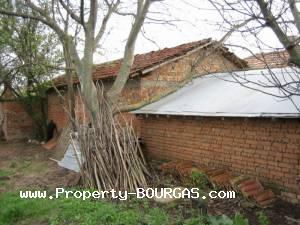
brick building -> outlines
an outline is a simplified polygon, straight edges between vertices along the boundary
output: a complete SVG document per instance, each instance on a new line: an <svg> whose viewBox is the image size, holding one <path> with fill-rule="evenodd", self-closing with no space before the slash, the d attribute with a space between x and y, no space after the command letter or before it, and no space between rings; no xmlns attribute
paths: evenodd
<svg viewBox="0 0 300 225"><path fill-rule="evenodd" d="M129 108L142 108L134 113L141 115L137 125L141 136L146 144L146 152L149 156L170 159L185 159L216 166L226 166L236 173L246 174L259 177L262 181L279 189L284 197L294 202L300 199L299 185L298 181L300 172L300 131L299 112L287 101L279 101L269 96L240 87L230 85L221 79L214 79L215 76L221 77L227 75L216 72L233 71L241 71L247 67L247 62L240 59L223 47L218 46L216 42L208 39L135 56L129 79L122 94L121 103ZM30 118L16 101L6 101L0 103L0 110L5 119L0 126L4 132L6 139L23 138L32 132L32 123ZM66 102L66 83L63 76L53 80L56 86L61 92L64 99L58 96L54 89L48 89L48 118L53 120L60 130L68 125L68 117L63 106ZM285 68L289 62L286 52L278 52L254 56L246 59L251 68L265 68L265 61L271 67L278 67ZM106 63L96 65L93 74L94 81L102 81L105 87L109 88L112 84L121 64L121 59ZM76 92L75 97L75 110L77 118L82 121L88 121L85 109L80 98ZM208 79L204 74L218 73ZM135 118L132 113L122 114L130 118ZM75 76L75 88L79 84ZM6 95L12 94L6 91Z"/></svg>
<svg viewBox="0 0 300 225"><path fill-rule="evenodd" d="M300 96L292 96L293 102L271 95L281 95L277 88L269 88L263 87L257 84L271 85L272 76L276 76L281 82L288 82L292 75L298 77L299 69L286 67L271 70L257 70L241 71L233 73L219 73L202 76L193 80L182 88L158 101L133 112L139 116L141 124L141 137L145 143L145 150L148 156L165 159L190 160L206 165L216 167L227 167L235 173L258 177L266 184L278 190L284 198L292 202L300 202L300 113L294 105L300 106ZM240 79L250 81L248 88L236 83L234 79Z"/></svg>
<svg viewBox="0 0 300 225"><path fill-rule="evenodd" d="M204 74L227 70L240 70L246 67L247 63L228 51L225 47L219 47L216 42L209 39L199 41L180 45L173 48L167 48L157 51L150 52L145 54L135 55L134 62L130 73L130 77L122 93L120 105L128 107L128 109L137 108L155 101L184 85L188 80L192 79L194 74ZM54 121L60 130L68 124L68 116L61 104L66 101L59 97L54 89L48 90L48 118ZM96 65L93 74L94 81L101 81L105 88L109 88L112 84L117 74L121 64L122 60L116 60L105 63ZM75 88L75 114L80 121L88 121L88 117L81 100L77 93L78 88ZM53 80L56 86L62 93L66 100L66 82L62 76ZM132 118L132 115L123 113L124 118ZM74 84L76 85L80 82L74 76ZM140 127L136 123L137 128Z"/></svg>
<svg viewBox="0 0 300 225"><path fill-rule="evenodd" d="M123 92L121 103L129 108L137 108L152 102L169 93L177 89L196 74L206 74L212 72L227 70L239 70L246 67L246 62L240 59L223 47L216 46L216 42L209 39L199 41L185 44L171 48L166 48L159 51L155 51L135 56L133 67L132 67L129 81L127 83ZM32 137L33 131L32 121L21 103L16 100L14 95L6 88L1 97L0 108L0 113L5 119L0 120L0 129L5 140L23 139ZM54 83L61 93L63 97L62 99L52 87L48 91L48 118L53 120L56 123L59 130L67 126L68 122L68 116L65 110L66 106L66 91L67 93L65 78L62 76L54 79ZM96 64L93 74L94 82L101 81L107 89L112 85L114 79L117 74L121 64L121 59L97 65ZM80 98L77 93L79 81L74 76L75 96L75 110L77 119L88 122L88 116ZM132 118L131 114L122 114L127 119Z"/></svg>

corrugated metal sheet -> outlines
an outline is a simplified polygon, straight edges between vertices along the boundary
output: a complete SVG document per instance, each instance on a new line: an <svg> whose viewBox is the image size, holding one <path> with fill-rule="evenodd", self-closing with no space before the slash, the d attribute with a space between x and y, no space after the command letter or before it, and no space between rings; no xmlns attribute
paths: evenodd
<svg viewBox="0 0 300 225"><path fill-rule="evenodd" d="M136 114L153 114L176 115L205 116L238 117L299 117L300 114L295 105L300 106L300 96L292 96L293 102L289 99L272 96L261 92L266 92L274 95L285 96L277 87L272 88L268 87L262 87L257 84L268 85L274 85L272 77L277 79L282 83L286 83L295 79L299 82L300 72L297 68L282 68L270 70L258 70L242 71L234 73L217 73L204 76L194 79L182 88L158 101L132 112ZM246 79L255 83L246 83L247 88L235 82L235 78L241 80Z"/></svg>

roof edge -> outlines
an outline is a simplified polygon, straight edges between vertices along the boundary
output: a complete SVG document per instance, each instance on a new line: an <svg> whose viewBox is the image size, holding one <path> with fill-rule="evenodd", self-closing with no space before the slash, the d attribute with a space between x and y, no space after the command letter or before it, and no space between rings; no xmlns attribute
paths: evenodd
<svg viewBox="0 0 300 225"><path fill-rule="evenodd" d="M236 117L243 118L289 118L300 119L300 113L250 113L229 113L221 112L209 113L201 112L203 113L195 112L187 112L183 114L179 114L176 112L165 112L163 113L155 111L151 111L135 110L136 111L131 111L130 113L138 115L151 115L172 116L186 116L197 117L195 116L204 117L225 117L232 118Z"/></svg>

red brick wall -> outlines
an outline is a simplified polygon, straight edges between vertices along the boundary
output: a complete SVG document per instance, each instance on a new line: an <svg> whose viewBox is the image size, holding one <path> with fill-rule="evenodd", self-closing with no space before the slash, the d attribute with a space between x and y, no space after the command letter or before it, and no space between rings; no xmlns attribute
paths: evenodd
<svg viewBox="0 0 300 225"><path fill-rule="evenodd" d="M199 52L195 52L177 60L160 66L148 73L141 76L132 78L128 80L122 92L121 101L120 100L121 105L131 105L139 107L142 104L146 104L179 88L183 81L190 79L194 75L200 75L217 72L226 71L231 71L237 69L237 66L227 59L220 53L216 52L198 61L198 56L202 54L204 50L199 50ZM110 87L113 81L107 81L103 83L107 89ZM192 65L195 67L192 73Z"/></svg>
<svg viewBox="0 0 300 225"><path fill-rule="evenodd" d="M292 201L300 200L300 187L296 180L300 173L300 120L292 119L278 119L274 121L270 119L260 119L226 118L222 121L221 118L213 118L169 117L171 118L150 116L147 118L143 117L141 120L141 135L146 144L146 152L148 156L166 159L190 160L209 165L219 167L230 167L232 171L241 174L256 176L266 183L275 185L275 187L282 189L282 195Z"/></svg>
<svg viewBox="0 0 300 225"><path fill-rule="evenodd" d="M9 141L11 140L18 139L23 139L32 137L33 133L33 126L32 121L30 117L25 110L23 106L20 102L16 101L6 101L8 102L4 102L0 103L1 105L0 110L2 110L2 114L4 115L4 120L2 126L2 130L4 133L4 138Z"/></svg>
<svg viewBox="0 0 300 225"><path fill-rule="evenodd" d="M63 94L64 98L64 100L60 97L54 92L48 94L48 118L49 120L53 120L57 126L57 127L59 131L63 128L67 126L68 122L68 115L65 110L67 107L66 99L67 99L65 94Z"/></svg>

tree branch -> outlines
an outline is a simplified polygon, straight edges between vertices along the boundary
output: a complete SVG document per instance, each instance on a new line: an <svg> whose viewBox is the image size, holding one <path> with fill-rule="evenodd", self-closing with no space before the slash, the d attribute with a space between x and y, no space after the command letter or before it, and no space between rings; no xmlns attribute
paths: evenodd
<svg viewBox="0 0 300 225"><path fill-rule="evenodd" d="M73 19L78 23L84 26L84 23L82 23L81 19L73 12L69 6L65 4L63 0L59 0L60 3L66 11L71 17Z"/></svg>
<svg viewBox="0 0 300 225"><path fill-rule="evenodd" d="M295 23L299 33L300 35L300 14L298 9L297 9L295 0L289 0L289 5L294 18Z"/></svg>
<svg viewBox="0 0 300 225"><path fill-rule="evenodd" d="M280 27L271 11L268 6L268 3L263 0L256 0L260 8L266 22L266 25L270 27L276 35L281 43L285 48L289 54L290 56L291 61L295 64L300 67L300 55L298 51L300 47L297 44L296 46L294 40L290 40L286 33Z"/></svg>
<svg viewBox="0 0 300 225"><path fill-rule="evenodd" d="M105 1L108 6L108 11L104 18L103 18L101 26L95 38L94 46L94 50L95 50L97 46L104 34L107 26L107 24L111 16L116 10L120 3L120 0L116 0L118 1L115 3L111 3L111 4L106 0Z"/></svg>

